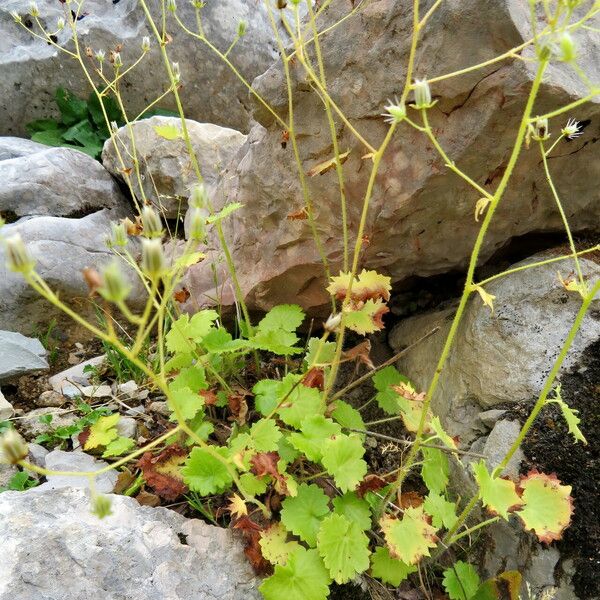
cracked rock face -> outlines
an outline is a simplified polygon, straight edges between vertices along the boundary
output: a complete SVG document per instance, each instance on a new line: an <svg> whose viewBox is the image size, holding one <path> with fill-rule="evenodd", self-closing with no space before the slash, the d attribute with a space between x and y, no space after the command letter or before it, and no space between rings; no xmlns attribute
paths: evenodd
<svg viewBox="0 0 600 600"><path fill-rule="evenodd" d="M432 403L434 412L440 415L450 435L459 435L463 443L471 442L481 429L480 411L491 409L498 405L534 401L539 394L581 305L581 299L577 293L566 291L558 279L557 272L567 275L573 268L571 261L567 260L508 275L486 285L486 291L495 296L493 315L478 296L473 295L466 309ZM398 362L398 369L407 376L422 390L428 386L450 327L454 308L411 317L398 324L390 333L390 345L396 350L404 348L438 325L440 330L414 348ZM592 304L572 345L561 372L565 373L578 362L588 347L600 338L600 321L598 311L600 300L596 299ZM600 265L582 258L580 266L590 286L600 278ZM558 251L536 255L516 266L547 259L564 253Z"/></svg>
<svg viewBox="0 0 600 600"><path fill-rule="evenodd" d="M259 600L258 583L244 555L242 547L230 531L205 524L198 520L189 520L168 509L141 507L133 498L111 495L113 514L102 520L90 514L90 501L84 489L66 488L51 490L44 487L23 492L6 492L0 495L0 534L3 545L3 558L0 562L0 600L80 600L84 598L100 598L109 600Z"/></svg>
<svg viewBox="0 0 600 600"><path fill-rule="evenodd" d="M91 90L78 64L42 40L36 39L14 21L9 12L15 11L27 19L29 0L3 0L0 9L0 134L23 135L26 122L57 115L53 95L57 86L67 87L78 95L87 97ZM247 89L218 57L201 42L188 36L169 14L168 33L174 38L168 49L170 59L179 63L183 85L181 93L188 117L248 131L250 120ZM247 81L264 72L276 57L273 33L263 4L241 0L221 0L217 2L207 2L201 11L202 25L208 39L224 53L236 36L238 23L244 20L248 31L227 56ZM117 2L102 0L86 0L82 17L78 24L81 46L105 51L107 56L119 44L123 45L121 53L125 67L135 62L141 53L142 37L153 36L138 0L121 0ZM155 43L139 67L123 78L121 88L131 119L157 98L168 86L168 79L157 44ZM41 21L48 30L55 31L57 19L64 16L65 5L55 0L38 0ZM178 2L178 14L187 28L197 31L195 10L190 2ZM69 27L56 34L59 44L71 49ZM155 20L160 17L161 0L148 0L147 4ZM174 109L173 100L165 99L158 106Z"/></svg>
<svg viewBox="0 0 600 600"><path fill-rule="evenodd" d="M328 302L318 254L307 221L286 218L304 207L290 142L282 148L282 126L258 106L254 117L259 121L223 182L216 204L238 201L245 206L223 223L244 293L251 308L266 310L279 303L296 302L311 310ZM413 275L428 276L465 267L479 228L473 217L479 194L450 172L425 136L404 124L399 127L383 159L375 184L365 231L368 241L361 257L361 266L387 274L397 283ZM452 160L490 193L497 188L508 159L533 77L533 64L510 60L430 85L437 104L429 112L430 122L441 144ZM410 3L387 0L374 0L321 38L330 95L363 137L377 148L388 130L381 116L388 99L400 93L404 81L411 27ZM486 60L521 44L530 37L526 4L520 0L450 0L441 4L423 31L415 67L415 77L431 79ZM598 229L600 212L596 182L600 173L595 142L600 138L600 104L591 102L550 122L553 141L570 116L589 123L580 139L560 142L548 161L573 229ZM534 142L529 150L523 149L509 186L481 250L484 261L513 237L536 231L560 231L563 225L540 166L540 150ZM304 172L333 156L330 132L321 103L296 60L292 68L299 150ZM307 179L314 201L316 224L334 273L340 269L342 241L340 198L335 170ZM355 239L371 165L364 146L336 119L340 152L351 151L343 166L351 241ZM547 71L533 114L542 114L586 95L588 90L565 63L554 63ZM232 302L231 286L223 273L216 290L209 260L192 268L186 287L191 291L190 309L206 305L216 296L225 304ZM574 36L580 51L577 61L592 81L600 78L600 40L595 33L580 28ZM286 119L286 96L281 66L278 62L254 82L259 92ZM350 3L332 3L321 23L321 29L341 18Z"/></svg>

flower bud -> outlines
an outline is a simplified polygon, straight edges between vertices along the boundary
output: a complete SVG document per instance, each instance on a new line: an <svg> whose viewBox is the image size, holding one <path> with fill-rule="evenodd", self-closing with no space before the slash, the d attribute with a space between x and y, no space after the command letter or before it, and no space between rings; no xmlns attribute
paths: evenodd
<svg viewBox="0 0 600 600"><path fill-rule="evenodd" d="M328 318L324 325L325 330L330 332L334 332L339 326L341 322L342 317L341 312L337 314L331 314Z"/></svg>
<svg viewBox="0 0 600 600"><path fill-rule="evenodd" d="M22 17L15 11L11 11L11 17L13 18L16 23L22 23Z"/></svg>
<svg viewBox="0 0 600 600"><path fill-rule="evenodd" d="M60 17L57 21L57 30L60 31L64 29L65 25L65 23L64 18Z"/></svg>
<svg viewBox="0 0 600 600"><path fill-rule="evenodd" d="M559 42L560 48L559 60L566 62L574 62L577 57L577 52L576 45L573 39L569 33L566 31L561 34Z"/></svg>
<svg viewBox="0 0 600 600"><path fill-rule="evenodd" d="M241 38L245 35L247 29L247 25L245 21L241 19L238 23L237 32L237 36Z"/></svg>
<svg viewBox="0 0 600 600"><path fill-rule="evenodd" d="M395 102L387 101L390 103L384 108L387 112L383 114L387 123L399 123L405 119L406 115L406 108L404 104L400 104L396 98Z"/></svg>
<svg viewBox="0 0 600 600"><path fill-rule="evenodd" d="M432 106L431 91L428 82L425 80L415 80L413 85L414 97L414 104L415 108L420 109L424 109L428 108Z"/></svg>
<svg viewBox="0 0 600 600"><path fill-rule="evenodd" d="M111 499L107 496L103 495L95 495L92 499L92 506L91 513L101 519L111 515L112 513L111 507L112 503Z"/></svg>
<svg viewBox="0 0 600 600"><path fill-rule="evenodd" d="M104 62L106 54L105 55L105 51L101 50L98 50L95 55L95 56L99 63L100 63Z"/></svg>
<svg viewBox="0 0 600 600"><path fill-rule="evenodd" d="M208 195L204 184L200 183L192 187L190 196L188 202L189 206L193 208L197 208L206 209L209 203Z"/></svg>
<svg viewBox="0 0 600 600"><path fill-rule="evenodd" d="M117 133L119 129L119 127L116 121L111 121L110 124L111 131L114 133Z"/></svg>
<svg viewBox="0 0 600 600"><path fill-rule="evenodd" d="M141 214L143 230L143 235L148 238L158 238L162 237L163 229L160 217L152 207L146 204L142 210Z"/></svg>
<svg viewBox="0 0 600 600"><path fill-rule="evenodd" d="M142 51L145 53L149 51L150 49L150 39L148 36L144 36L142 40Z"/></svg>
<svg viewBox="0 0 600 600"><path fill-rule="evenodd" d="M532 138L537 141L543 141L548 140L550 136L548 128L548 118L540 118L538 117L535 121L532 128Z"/></svg>
<svg viewBox="0 0 600 600"><path fill-rule="evenodd" d="M178 62L172 62L172 66L171 64L172 69L173 77L176 83L180 83L181 76L179 64Z"/></svg>
<svg viewBox="0 0 600 600"><path fill-rule="evenodd" d="M0 438L0 463L11 464L16 464L20 461L28 457L28 448L26 443L23 439L14 429L10 428L5 431Z"/></svg>
<svg viewBox="0 0 600 600"><path fill-rule="evenodd" d="M30 16L35 17L39 17L39 15L40 15L38 6L36 2L31 2L29 6L29 12Z"/></svg>
<svg viewBox="0 0 600 600"><path fill-rule="evenodd" d="M141 267L143 272L151 279L155 279L161 276L165 270L165 262L161 239L144 239L142 242L142 254Z"/></svg>
<svg viewBox="0 0 600 600"><path fill-rule="evenodd" d="M35 259L31 256L21 238L20 234L16 233L5 240L7 259L7 264L10 270L16 272L20 272L27 275L33 271L35 264Z"/></svg>
<svg viewBox="0 0 600 600"><path fill-rule="evenodd" d="M117 262L113 261L102 271L102 285L98 288L98 292L108 301L118 303L125 300L131 291L131 287L126 281Z"/></svg>
<svg viewBox="0 0 600 600"><path fill-rule="evenodd" d="M174 0L168 0L167 3L167 9L172 12L175 12L177 9L176 1Z"/></svg>
<svg viewBox="0 0 600 600"><path fill-rule="evenodd" d="M123 66L123 64L120 52L115 52L113 55L113 65L115 69L119 68Z"/></svg>
<svg viewBox="0 0 600 600"><path fill-rule="evenodd" d="M540 61L545 61L549 60L552 54L552 44L547 40L542 40L542 42L538 45L537 50L537 56Z"/></svg>
<svg viewBox="0 0 600 600"><path fill-rule="evenodd" d="M190 229L189 238L195 241L204 241L206 237L206 218L205 211L200 208L192 208L190 211L191 216L189 222Z"/></svg>
<svg viewBox="0 0 600 600"><path fill-rule="evenodd" d="M128 242L128 238L125 223L121 222L117 223L111 223L111 236L107 243L108 247L122 247L126 246Z"/></svg>

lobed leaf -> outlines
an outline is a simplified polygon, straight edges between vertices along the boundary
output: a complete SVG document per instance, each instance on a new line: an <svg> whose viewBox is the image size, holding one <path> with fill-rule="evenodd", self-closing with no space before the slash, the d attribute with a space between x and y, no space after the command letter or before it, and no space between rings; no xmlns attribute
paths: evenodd
<svg viewBox="0 0 600 600"><path fill-rule="evenodd" d="M480 585L480 579L474 567L470 564L463 561L457 561L449 568L444 571L443 586L451 600L472 600Z"/></svg>
<svg viewBox="0 0 600 600"><path fill-rule="evenodd" d="M484 505L494 514L498 514L506 520L508 520L508 512L510 512L522 504L522 500L518 496L515 484L509 480L497 477L492 477L488 471L484 460L483 459L478 463L474 463L473 468L476 481L480 491L480 496Z"/></svg>
<svg viewBox="0 0 600 600"><path fill-rule="evenodd" d="M194 447L185 463L185 466L181 470L184 481L188 486L190 490L195 491L204 496L205 495L221 493L229 488L233 481L231 474L223 462L216 457L206 448ZM228 453L226 448L211 446L213 452L220 454L224 459L228 459Z"/></svg>
<svg viewBox="0 0 600 600"><path fill-rule="evenodd" d="M371 556L371 575L395 587L399 586L401 582L407 579L408 575L417 571L417 567L412 565L408 565L400 560L392 557L387 547L378 546Z"/></svg>
<svg viewBox="0 0 600 600"><path fill-rule="evenodd" d="M287 497L282 503L281 520L285 527L311 546L315 546L317 542L317 534L319 530L321 521L330 511L328 506L329 500L321 488L314 484L308 484L302 483L298 488L296 497Z"/></svg>
<svg viewBox="0 0 600 600"><path fill-rule="evenodd" d="M355 489L359 483L367 473L367 465L363 458L365 451L361 438L355 434L347 435L342 434L326 441L323 446L323 455L322 464L330 475L332 475L336 484L343 493Z"/></svg>

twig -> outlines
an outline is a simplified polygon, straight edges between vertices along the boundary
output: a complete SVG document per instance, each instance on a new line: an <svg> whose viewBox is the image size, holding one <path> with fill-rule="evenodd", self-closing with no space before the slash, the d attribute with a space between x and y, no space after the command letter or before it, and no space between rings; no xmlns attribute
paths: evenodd
<svg viewBox="0 0 600 600"><path fill-rule="evenodd" d="M380 370L394 363L419 344L438 331L441 327L437 326L436 327L420 338L396 354L392 357L357 379L340 390L333 395L330 402L334 401L352 389L369 379Z"/></svg>

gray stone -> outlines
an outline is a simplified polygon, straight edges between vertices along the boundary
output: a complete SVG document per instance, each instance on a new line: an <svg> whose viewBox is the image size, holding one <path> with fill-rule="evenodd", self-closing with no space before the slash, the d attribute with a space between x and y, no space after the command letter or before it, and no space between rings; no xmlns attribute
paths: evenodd
<svg viewBox="0 0 600 600"><path fill-rule="evenodd" d="M0 389L0 421L8 419L14 415L14 409L12 405L4 396Z"/></svg>
<svg viewBox="0 0 600 600"><path fill-rule="evenodd" d="M0 137L0 161L3 161L28 155L48 149L48 147L42 144L23 138L6 136L8 137Z"/></svg>
<svg viewBox="0 0 600 600"><path fill-rule="evenodd" d="M79 391L81 395L90 398L104 398L112 396L112 388L108 385L92 385L90 386L81 387Z"/></svg>
<svg viewBox="0 0 600 600"><path fill-rule="evenodd" d="M138 386L136 382L132 380L122 383L117 386L117 389L120 394L123 394L128 397L133 398L137 397Z"/></svg>
<svg viewBox="0 0 600 600"><path fill-rule="evenodd" d="M580 297L575 293L566 291L558 279L557 270L567 275L573 267L570 260L518 272L494 281L486 286L486 291L496 296L493 315L476 294L472 297L466 309L432 403L434 410L440 415L451 435L459 435L465 443L477 436L481 425L478 415L483 410L493 409L496 405L529 402L536 399L580 307ZM409 318L398 324L390 334L390 343L395 350L400 350L439 325L441 329L416 347L398 362L398 368L422 390L428 386L451 323L453 308ZM600 300L595 298L560 372L565 372L575 365L588 346L600 338L600 321L596 316ZM591 286L600 276L600 265L584 258L581 262L582 271ZM556 251L536 255L517 265L523 265L555 256Z"/></svg>
<svg viewBox="0 0 600 600"><path fill-rule="evenodd" d="M46 358L46 351L38 338L29 338L19 333L8 331L0 331L0 381L14 377L49 368ZM4 285L0 283L0 289Z"/></svg>
<svg viewBox="0 0 600 600"><path fill-rule="evenodd" d="M506 412L505 410L495 409L491 409L491 410L480 412L478 416L481 422L488 428L492 429L496 423Z"/></svg>
<svg viewBox="0 0 600 600"><path fill-rule="evenodd" d="M508 451L520 432L521 426L518 421L501 420L497 422L488 436L483 449L483 453L488 457L486 461L489 469L493 470L502 462ZM520 465L524 457L523 451L519 448L511 458L502 474L507 475L512 478L517 478L519 474Z"/></svg>
<svg viewBox="0 0 600 600"><path fill-rule="evenodd" d="M159 414L163 416L170 416L171 412L166 401L152 401L148 406L148 412L151 412Z"/></svg>
<svg viewBox="0 0 600 600"><path fill-rule="evenodd" d="M16 466L8 464L0 463L0 488L8 485L11 478L18 472L18 468Z"/></svg>
<svg viewBox="0 0 600 600"><path fill-rule="evenodd" d="M63 405L66 401L66 397L59 393L54 390L48 390L41 393L39 397L35 402L36 406L43 407L59 407Z"/></svg>
<svg viewBox="0 0 600 600"><path fill-rule="evenodd" d="M45 458L45 468L56 471L85 472L97 471L107 466L106 462L97 459L81 451L66 452L56 449L48 453ZM45 488L55 489L62 488L89 488L90 482L88 476L56 475L48 475L46 483L41 485ZM95 484L98 493L108 493L112 492L118 476L116 471L110 470L96 477Z"/></svg>
<svg viewBox="0 0 600 600"><path fill-rule="evenodd" d="M132 417L125 416L121 416L117 424L117 430L120 436L131 438L135 439L137 432L137 424L136 420Z"/></svg>
<svg viewBox="0 0 600 600"><path fill-rule="evenodd" d="M89 359L56 374L49 378L49 383L56 392L63 393L70 383L74 383L80 386L89 384L91 373L85 371L86 367L100 367L105 361L106 355L104 354L99 356ZM80 393L76 387L77 393Z"/></svg>
<svg viewBox="0 0 600 600"><path fill-rule="evenodd" d="M36 152L5 160L0 160L0 212L10 214L15 217L34 216L42 215L64 217L82 216L101 209L127 205L127 201L110 175L101 164L86 154L67 148L50 148L44 146Z"/></svg>
<svg viewBox="0 0 600 600"><path fill-rule="evenodd" d="M109 236L111 224L127 214L123 209L104 209L90 215L77 219L57 217L39 217L20 220L3 228L3 235L19 233L37 262L36 269L54 291L58 293L63 301L87 298L90 292L81 271L86 267L99 269L115 258L106 245L106 240ZM20 274L9 271L5 264L4 250L0 245L0 327L14 329L27 333L33 331L39 323L48 323L53 318L59 319L61 323L66 320L65 316L29 287ZM128 302L134 307L141 302L145 292L133 270L123 268L124 273L133 286ZM76 306L82 315L95 319L92 303L81 300ZM137 254L134 244L130 249Z"/></svg>
<svg viewBox="0 0 600 600"><path fill-rule="evenodd" d="M157 134L155 127L162 126L176 127L181 132L181 122L179 118L155 116L135 123L131 126L133 133L137 155L140 165L140 180L132 173L133 190L140 199L144 197L150 198L167 218L173 218L180 214L185 214L191 186L197 182L195 173L191 166L186 144L183 138L167 139ZM220 176L244 143L246 136L235 130L208 123L200 123L187 119L186 124L191 141L207 190L211 196ZM123 179L123 168L115 149L115 144L111 138L106 142L102 155L103 164L116 177ZM117 146L124 157L126 169L133 169L131 139L129 128L124 126L116 134Z"/></svg>
<svg viewBox="0 0 600 600"><path fill-rule="evenodd" d="M49 433L60 427L65 427L74 424L78 418L73 412L66 409L47 407L49 408L40 408L29 412L17 421L16 425L26 439L31 440L37 436L42 434ZM39 420L40 416L52 414L52 419L49 424L44 423Z"/></svg>
<svg viewBox="0 0 600 600"><path fill-rule="evenodd" d="M329 315L327 284L308 220L289 220L287 216L305 207L291 144L281 148L282 125L260 106L254 114L257 121L214 201L218 208L235 199L244 205L223 223L248 307L263 310L289 301ZM480 226L472 216L481 194L449 171L425 134L401 124L392 139L379 169L365 225L369 243L362 251L360 268L375 269L400 282L412 276L428 276L465 268ZM329 94L356 129L375 148L381 143L388 129L381 116L388 99L400 93L405 80L412 16L411 2L380 0L366 4L321 38ZM492 193L496 189L510 152L536 67L531 61L510 60L432 84L432 95L440 101L428 112L431 125L446 152L473 180ZM519 0L442 2L423 30L414 75L418 78L434 78L497 56L531 38L527 4ZM562 221L541 167L539 149L523 150L482 247L481 262L487 259L512 238L532 232L563 231ZM594 140L600 136L600 101L597 97L571 114L579 120L592 120L580 139L558 144L550 163L554 181L567 206L571 230L599 230L600 214L596 183L600 175ZM291 67L295 123L303 172L332 158L332 141L321 98L310 90L311 84L298 61ZM342 240L342 215L336 171L306 178L314 204L314 219L334 274L341 270ZM371 166L365 147L336 116L339 149L351 152L343 167L350 240L355 241ZM192 267L185 285L192 294L186 306L191 310L214 303L232 305L235 299L212 234L208 259ZM535 106L536 113L548 112L588 94L588 89L566 63L554 62L546 72ZM283 70L279 61L253 83L258 91L286 120L288 115ZM574 33L580 67L592 81L600 80L600 40L597 33L580 28ZM351 11L351 2L331 2L320 19L321 31ZM566 121L566 115L551 122L552 140ZM217 264L218 282L214 285L213 266Z"/></svg>
<svg viewBox="0 0 600 600"><path fill-rule="evenodd" d="M79 600L83 598L115 600L261 600L257 587L260 582L254 575L243 553L242 546L231 531L208 525L198 520L189 520L169 509L142 507L133 498L111 495L112 515L100 520L90 513L90 500L85 490L69 488L50 490L41 488L21 493L9 492L0 495L0 538L3 544L3 559L0 563L0 600Z"/></svg>
<svg viewBox="0 0 600 600"><path fill-rule="evenodd" d="M34 38L26 29L15 24L10 12L14 10L27 18L29 0L4 0L0 5L0 134L23 134L27 123L34 119L58 116L53 97L57 86L65 86L79 96L88 97L91 90L78 63L42 40ZM110 2L103 0L86 0L82 19L77 23L81 48L90 47L95 51L105 50L107 57L117 44L122 44L121 54L125 68L140 56L143 36L151 36L152 46L140 65L122 78L120 89L131 120L168 87L168 78L157 43L137 0ZM171 14L167 12L167 30L173 40L168 49L170 59L179 63L181 74L181 95L187 114L192 118L247 130L250 123L248 89L222 60L201 41L193 39L178 26ZM234 47L227 57L248 82L265 71L276 57L274 37L263 3L249 3L245 0L224 0L219 2L207 2L202 9L202 26L210 42L224 52L235 38L239 21L245 21L248 32ZM53 0L39 0L40 19L43 25L54 31L58 17L64 17L64 6ZM186 26L197 32L195 8L188 2L178 2L178 15ZM69 26L56 34L58 44L71 48ZM154 18L160 20L160 0L149 0L148 5ZM160 101L159 106L174 109L175 105L171 95ZM104 67L112 71L111 65L106 62Z"/></svg>
<svg viewBox="0 0 600 600"><path fill-rule="evenodd" d="M31 463L41 467L44 467L46 463L46 457L49 453L49 450L39 444L33 443L29 443L28 446L29 454L28 459Z"/></svg>

